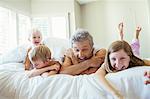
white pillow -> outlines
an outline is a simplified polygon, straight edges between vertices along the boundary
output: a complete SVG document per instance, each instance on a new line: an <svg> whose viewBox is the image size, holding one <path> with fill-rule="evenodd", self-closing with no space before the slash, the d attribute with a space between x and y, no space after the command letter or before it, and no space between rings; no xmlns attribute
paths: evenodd
<svg viewBox="0 0 150 99"><path fill-rule="evenodd" d="M63 58L64 52L68 47L69 49L69 40L65 39L55 38L47 38L43 40L43 43L50 48L50 49L52 53L52 57L58 59L59 60L62 56Z"/></svg>
<svg viewBox="0 0 150 99"><path fill-rule="evenodd" d="M24 44L20 46L15 48L12 50L11 50L8 52L1 55L0 56L0 64L9 63L17 62L16 63L24 62L27 52L27 51L30 45L31 46L30 44L29 44ZM52 57L56 59L61 60L61 56L62 58L64 54L64 52L68 47L69 49L69 40L56 38L47 38L43 40L43 43L50 48L50 49L52 53Z"/></svg>
<svg viewBox="0 0 150 99"><path fill-rule="evenodd" d="M13 62L17 63L24 62L27 52L28 46L28 44L24 44L24 45L19 46L7 52L8 53L3 53L0 57L0 64L9 63L15 63Z"/></svg>
<svg viewBox="0 0 150 99"><path fill-rule="evenodd" d="M148 66L139 66L141 67L136 67L128 69L115 73L110 73L107 75L106 76L107 79L116 87L120 90L123 95L123 96L128 97L125 99L150 99L149 91L147 90L150 90L150 85L145 85L144 82L146 78L145 76L144 78L144 71L149 70L150 72L150 67Z"/></svg>

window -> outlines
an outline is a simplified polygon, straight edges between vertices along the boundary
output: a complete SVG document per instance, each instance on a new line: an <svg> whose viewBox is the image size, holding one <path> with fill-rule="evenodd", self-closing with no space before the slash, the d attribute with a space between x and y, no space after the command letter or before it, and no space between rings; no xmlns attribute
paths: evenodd
<svg viewBox="0 0 150 99"><path fill-rule="evenodd" d="M30 22L30 18L27 16L20 14L17 13L8 9L1 7L0 8L0 54L5 53L7 51L12 49L16 47L20 44L21 44L28 40L27 39L26 36L27 38L29 28L31 27Z"/></svg>
<svg viewBox="0 0 150 99"><path fill-rule="evenodd" d="M19 13L17 13L11 10L6 8L0 7L0 54L4 53L9 50L14 48L28 41L29 30L31 30L31 24L32 26L32 27L39 28L43 35L43 37L52 37L57 38L68 39L69 37L69 33L68 18L66 15L62 14L53 16L45 17L39 18L41 17L36 18L32 18L32 20L30 20L30 17Z"/></svg>
<svg viewBox="0 0 150 99"><path fill-rule="evenodd" d="M58 38L66 39L68 37L67 32L67 22L65 17L53 17L51 18L52 32L52 36Z"/></svg>
<svg viewBox="0 0 150 99"><path fill-rule="evenodd" d="M19 45L27 42L28 40L29 30L31 30L31 26L30 17L20 14L18 14L18 39L17 37L18 43Z"/></svg>
<svg viewBox="0 0 150 99"><path fill-rule="evenodd" d="M50 36L49 35L49 24L48 20L49 22L48 18L33 18L32 21L32 27L34 28L38 28L41 32L44 37Z"/></svg>
<svg viewBox="0 0 150 99"><path fill-rule="evenodd" d="M51 37L64 39L68 39L69 37L69 28L67 22L68 22L66 16L60 16L52 17L52 16L48 18L33 18L32 21L32 27L34 27L39 28L42 33L44 37Z"/></svg>
<svg viewBox="0 0 150 99"><path fill-rule="evenodd" d="M15 48L13 47L17 46L16 37L16 13L4 8L0 7L0 54L1 54L9 50L10 49Z"/></svg>

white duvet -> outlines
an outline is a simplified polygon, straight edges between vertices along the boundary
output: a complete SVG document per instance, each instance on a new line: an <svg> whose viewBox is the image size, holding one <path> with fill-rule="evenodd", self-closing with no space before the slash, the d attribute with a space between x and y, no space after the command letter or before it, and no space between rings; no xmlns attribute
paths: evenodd
<svg viewBox="0 0 150 99"><path fill-rule="evenodd" d="M103 87L100 83L97 76L93 74L91 75L85 75L75 76L65 75L61 74L52 76L45 78L39 76L31 78L28 78L25 74L23 68L23 64L19 63L10 63L8 64L4 64L0 65L0 99L113 99L111 95L107 93ZM143 76L143 72L146 70L150 70L150 67L149 67L143 66L145 67L139 67L133 68L116 73L107 75L107 79L111 81L122 93L125 97L125 99L150 99L150 85L144 85L144 83L143 83L145 79Z"/></svg>

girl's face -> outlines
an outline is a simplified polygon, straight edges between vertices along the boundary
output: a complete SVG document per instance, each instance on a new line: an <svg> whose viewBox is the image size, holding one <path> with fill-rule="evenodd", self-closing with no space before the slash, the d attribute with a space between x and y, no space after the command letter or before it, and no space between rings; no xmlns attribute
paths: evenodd
<svg viewBox="0 0 150 99"><path fill-rule="evenodd" d="M120 50L116 52L110 53L109 57L111 65L116 71L120 71L125 69L128 68L130 60L130 58L124 50L122 50L124 49Z"/></svg>
<svg viewBox="0 0 150 99"><path fill-rule="evenodd" d="M42 37L41 33L37 32L33 32L31 35L30 41L31 41L33 45L37 46L37 45L41 44Z"/></svg>

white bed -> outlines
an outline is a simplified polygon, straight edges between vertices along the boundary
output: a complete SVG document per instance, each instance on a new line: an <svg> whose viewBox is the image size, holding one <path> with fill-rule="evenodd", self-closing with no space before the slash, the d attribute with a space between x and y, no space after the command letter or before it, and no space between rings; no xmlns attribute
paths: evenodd
<svg viewBox="0 0 150 99"><path fill-rule="evenodd" d="M29 78L25 75L23 68L23 64L21 63L7 63L9 64L4 64L0 65L0 99L113 99L110 94L108 94L100 83L98 79L94 74L88 75L73 76L60 74L44 78L40 76ZM145 67L138 67L112 74L107 75L107 79L114 83L114 84L122 93L125 97L125 99L150 99L149 91L150 89L150 85L144 85L144 83L143 83L145 79L143 76L143 72L146 70L150 70L150 67L149 67L143 66Z"/></svg>
<svg viewBox="0 0 150 99"><path fill-rule="evenodd" d="M1 56L0 57L0 99L113 99L111 95L107 93L107 91L102 87L100 81L99 83L98 77L93 74L89 75L83 75L77 76L63 75L61 74L52 76L45 78L43 78L40 76L29 78L25 75L22 63L18 63L23 61L25 57L27 49L23 46L21 46ZM144 67L139 67L133 68L116 73L107 75L107 79L111 81L122 93L125 97L125 99L150 99L150 85L145 85L144 82L145 78L144 78L143 74L145 70L150 70L150 67L142 66ZM57 50L54 56L58 56L62 50L60 46L59 45L59 49L54 48L52 49ZM49 39L50 41L44 43L49 46L47 47L55 47L52 45L48 45L50 44L48 43L52 41ZM66 44L65 42L59 41L62 43ZM63 44L59 44L63 47L64 47Z"/></svg>

